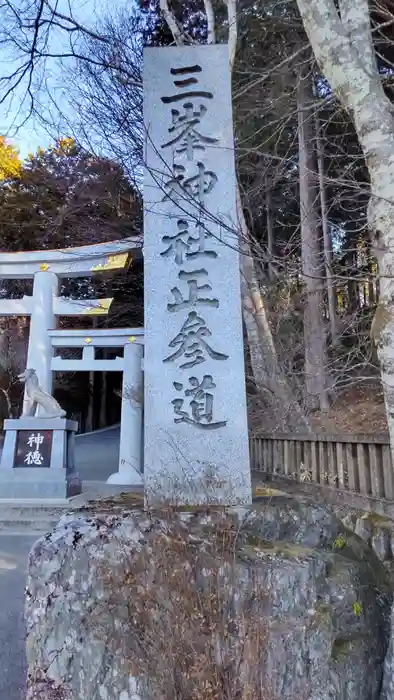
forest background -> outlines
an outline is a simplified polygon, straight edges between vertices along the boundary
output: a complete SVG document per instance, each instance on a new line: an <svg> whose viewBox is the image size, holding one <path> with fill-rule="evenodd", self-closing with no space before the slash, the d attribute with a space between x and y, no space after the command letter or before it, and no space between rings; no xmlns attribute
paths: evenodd
<svg viewBox="0 0 394 700"><path fill-rule="evenodd" d="M302 2L240 0L236 6L237 40L233 74L233 102L237 169L242 211L238 234L241 259L249 419L252 432L387 433L387 423L373 319L379 319L381 281L368 216L370 176L351 114L337 97L316 61L300 12ZM81 24L69 3L64 7L39 0L31 2L5 0L0 10L3 16L0 41L9 58L0 74L0 107L13 115L11 135L30 120L51 136L53 145L21 159L6 133L0 140L0 249L4 251L72 246L133 236L142 230L142 169L144 134L142 114L142 46L171 44L175 41L164 19L170 10L181 42L196 43L212 42L211 11L215 17L215 41L227 41L232 29L228 3L191 0L188 4L145 1L93 14L88 24ZM120 377L102 374L58 375L55 393L71 414L79 418L85 431L118 421ZM115 297L109 316L98 323L110 326L143 326L143 268L132 264L126 272L108 279L65 281L63 295ZM0 393L2 417L17 413L22 395L15 379L25 362L28 319L0 319ZM393 49L394 3L369 3L370 28L379 77L388 100L393 99ZM15 298L30 292L28 282L1 281L0 295Z"/></svg>

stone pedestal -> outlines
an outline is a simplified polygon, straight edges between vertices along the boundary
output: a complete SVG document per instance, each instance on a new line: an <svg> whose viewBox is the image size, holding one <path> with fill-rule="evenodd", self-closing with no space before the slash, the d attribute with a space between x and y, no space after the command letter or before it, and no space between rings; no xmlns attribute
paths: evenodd
<svg viewBox="0 0 394 700"><path fill-rule="evenodd" d="M32 417L6 420L4 424L5 434L4 445L0 465L0 499L64 499L81 493L81 481L75 467L74 435L78 427L77 422L63 418L49 419Z"/></svg>

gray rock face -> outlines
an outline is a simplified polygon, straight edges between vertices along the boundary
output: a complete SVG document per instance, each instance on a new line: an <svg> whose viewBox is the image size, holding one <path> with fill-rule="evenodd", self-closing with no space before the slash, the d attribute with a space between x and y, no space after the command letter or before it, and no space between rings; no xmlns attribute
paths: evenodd
<svg viewBox="0 0 394 700"><path fill-rule="evenodd" d="M371 543L372 548L375 553L382 562L386 561L390 558L391 552L391 533L386 529L382 528L372 536Z"/></svg>
<svg viewBox="0 0 394 700"><path fill-rule="evenodd" d="M29 556L26 611L28 635L27 652L31 678L45 672L57 685L60 700L94 700L171 700L175 697L195 697L191 683L207 689L212 680L208 669L215 669L215 678L227 678L229 691L212 697L234 700L242 688L255 688L254 700L270 697L286 700L379 700L384 662L388 642L390 607L386 571L370 547L345 529L339 520L323 508L281 496L271 496L252 508L151 515L112 506L111 511L63 517L54 532L38 541ZM36 699L30 682L30 700Z"/></svg>
<svg viewBox="0 0 394 700"><path fill-rule="evenodd" d="M388 573L390 580L392 589L394 589L394 521L390 518L382 516L369 512L358 512L356 511L347 515L342 520L343 524L350 530L360 537L363 541L371 547L375 554L384 565Z"/></svg>
<svg viewBox="0 0 394 700"><path fill-rule="evenodd" d="M369 518L363 517L359 517L356 522L354 531L360 538L369 543L372 537L373 528Z"/></svg>
<svg viewBox="0 0 394 700"><path fill-rule="evenodd" d="M26 700L72 700L72 697L70 689L48 677L46 673L38 669L29 679L29 688Z"/></svg>
<svg viewBox="0 0 394 700"><path fill-rule="evenodd" d="M384 671L383 686L380 700L392 700L394 697L394 608L393 606L391 616L391 628L390 641L384 665Z"/></svg>

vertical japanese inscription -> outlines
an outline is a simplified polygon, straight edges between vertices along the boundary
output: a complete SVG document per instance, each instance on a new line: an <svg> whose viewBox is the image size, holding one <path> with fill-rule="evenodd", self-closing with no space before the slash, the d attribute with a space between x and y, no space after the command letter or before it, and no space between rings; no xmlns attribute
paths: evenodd
<svg viewBox="0 0 394 700"><path fill-rule="evenodd" d="M197 75L202 72L200 65L171 68L170 73L175 77L173 84L178 90L174 94L160 97L165 105L185 101L181 108L171 109L171 122L168 128L169 139L161 145L161 149L171 149L173 175L165 181L163 202L172 201L176 207L182 205L182 201L192 201L197 205L198 215L196 221L178 218L176 231L162 237L162 242L165 247L160 256L173 258L177 266L185 266L197 259L205 259L206 263L217 258L219 254L213 249L212 240L207 250L206 239L212 237L207 226L203 223L205 202L208 195L213 191L219 176L212 170L207 169L203 161L205 151L219 142L217 138L203 132L203 122L209 108L200 102L194 103L192 99L214 100L213 92L199 89ZM220 302L214 295L207 268L180 269L177 280L187 284L187 291L183 291L181 284L170 288L174 300L166 305L170 313L188 311L177 335L169 340L169 348L176 350L163 359L163 363L177 363L178 370L187 370L208 360L219 361L228 360L228 355L213 348L207 339L213 335L204 318L194 311L194 307L208 307L219 310ZM228 421L214 421L213 391L216 387L212 375L206 374L200 379L193 376L188 378L190 388L184 390L184 398L177 397L172 400L175 424L184 423L204 429L212 429L224 427ZM184 387L183 381L174 381L173 386L179 393ZM190 417L183 404L189 398ZM181 160L187 160L187 165L182 164ZM195 235L189 232L195 229Z"/></svg>
<svg viewBox="0 0 394 700"><path fill-rule="evenodd" d="M144 120L146 127L146 159L144 197L145 348L144 352L145 400L145 480L148 496L152 501L173 498L179 503L250 503L251 496L246 409L239 262L234 233L237 227L234 150L228 51L225 45L193 47L147 48L144 53Z"/></svg>

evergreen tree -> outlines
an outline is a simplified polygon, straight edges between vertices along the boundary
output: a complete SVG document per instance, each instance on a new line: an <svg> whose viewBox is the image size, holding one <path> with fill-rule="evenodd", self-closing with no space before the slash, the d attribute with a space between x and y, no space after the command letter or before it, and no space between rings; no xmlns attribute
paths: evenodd
<svg viewBox="0 0 394 700"><path fill-rule="evenodd" d="M3 250L12 250L67 247L117 239L132 235L139 229L140 205L140 195L132 188L120 166L110 159L97 157L78 146L73 139L65 138L46 150L40 148L37 153L29 156L19 169L17 178L8 179L5 186L0 189L0 244Z"/></svg>

